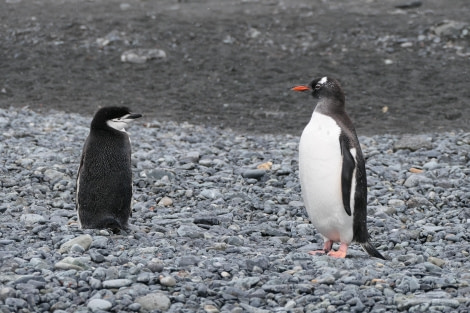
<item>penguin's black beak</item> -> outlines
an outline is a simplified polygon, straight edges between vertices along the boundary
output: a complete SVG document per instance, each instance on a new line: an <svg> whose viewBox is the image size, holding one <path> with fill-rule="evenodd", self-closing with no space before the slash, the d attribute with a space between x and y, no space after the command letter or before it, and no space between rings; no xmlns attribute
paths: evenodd
<svg viewBox="0 0 470 313"><path fill-rule="evenodd" d="M303 85L297 85L299 86L295 86L291 88L291 90L296 91L301 91L299 92L307 91L311 90L309 86Z"/></svg>
<svg viewBox="0 0 470 313"><path fill-rule="evenodd" d="M126 114L125 119L136 119L142 117L142 114L136 114L132 113L127 115Z"/></svg>

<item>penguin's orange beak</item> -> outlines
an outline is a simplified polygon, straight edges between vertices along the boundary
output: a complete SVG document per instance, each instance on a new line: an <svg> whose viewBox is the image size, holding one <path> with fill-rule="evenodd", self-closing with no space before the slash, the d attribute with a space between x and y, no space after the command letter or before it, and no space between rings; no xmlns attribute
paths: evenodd
<svg viewBox="0 0 470 313"><path fill-rule="evenodd" d="M296 91L301 91L301 92L310 90L310 87L305 85L298 85L300 86L295 86L291 88L291 90Z"/></svg>

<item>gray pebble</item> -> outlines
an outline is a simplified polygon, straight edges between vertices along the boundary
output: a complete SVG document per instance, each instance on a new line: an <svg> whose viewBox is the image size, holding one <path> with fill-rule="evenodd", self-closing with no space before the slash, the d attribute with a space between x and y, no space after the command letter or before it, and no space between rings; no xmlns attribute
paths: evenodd
<svg viewBox="0 0 470 313"><path fill-rule="evenodd" d="M112 303L109 302L109 301L101 299L93 299L88 302L87 307L93 312L105 311L109 311L112 307Z"/></svg>
<svg viewBox="0 0 470 313"><path fill-rule="evenodd" d="M132 281L128 279L112 279L110 280L104 280L102 284L103 288L119 288L128 286L132 284Z"/></svg>
<svg viewBox="0 0 470 313"><path fill-rule="evenodd" d="M391 259L384 261L371 258L356 244L350 244L346 260L307 253L322 247L323 239L307 218L298 179L298 136L241 134L228 130L168 122L149 122L150 128L135 124L127 129L132 140L134 181L133 208L130 230L119 232L108 230L82 230L78 228L74 201L76 173L83 143L88 133L91 116L54 112L40 114L27 109L0 109L0 173L4 175L1 186L0 269L0 311L76 312L141 311L192 312L196 311L245 312L384 312L393 311L466 312L468 305L470 275L468 234L470 193L470 133L464 132L426 134L403 143L402 136L386 135L359 138L367 157L368 189L368 227L374 245ZM257 170L252 166L272 162L271 170ZM107 302L105 308L88 308L88 304ZM172 200L172 205L157 205L165 197ZM411 173L410 168L423 169L423 173ZM257 175L245 178L248 169Z"/></svg>
<svg viewBox="0 0 470 313"><path fill-rule="evenodd" d="M170 307L171 302L169 298L165 295L161 293L151 293L144 296L139 297L136 299L136 303L137 303L141 306L141 310L150 311L158 310L165 311Z"/></svg>

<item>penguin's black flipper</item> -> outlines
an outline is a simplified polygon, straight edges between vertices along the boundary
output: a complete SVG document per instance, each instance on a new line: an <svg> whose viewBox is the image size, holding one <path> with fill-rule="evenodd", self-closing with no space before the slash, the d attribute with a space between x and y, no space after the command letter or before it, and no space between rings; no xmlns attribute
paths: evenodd
<svg viewBox="0 0 470 313"><path fill-rule="evenodd" d="M389 259L385 257L375 248L375 246L369 241L371 240L369 240L364 243L360 243L362 247L369 255L380 259L387 260Z"/></svg>
<svg viewBox="0 0 470 313"><path fill-rule="evenodd" d="M349 144L347 136L342 133L339 138L342 157L343 155L342 162L341 185L342 191L342 197L344 208L347 214L351 216L350 200L351 194L351 190L354 170L356 165L356 163L349 149Z"/></svg>

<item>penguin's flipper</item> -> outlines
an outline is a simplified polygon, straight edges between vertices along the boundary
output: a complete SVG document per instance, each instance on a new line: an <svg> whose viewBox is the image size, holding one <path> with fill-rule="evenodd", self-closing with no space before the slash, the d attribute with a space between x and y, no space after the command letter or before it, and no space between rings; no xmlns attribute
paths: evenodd
<svg viewBox="0 0 470 313"><path fill-rule="evenodd" d="M386 260L388 260L388 258L384 257L375 247L370 241L371 240L369 240L364 243L361 243L362 248L371 256L381 259Z"/></svg>
<svg viewBox="0 0 470 313"><path fill-rule="evenodd" d="M356 163L350 151L349 146L349 141L347 137L342 133L339 138L341 150L342 158L341 189L342 187L342 197L344 208L347 214L351 216L350 200L353 175Z"/></svg>

